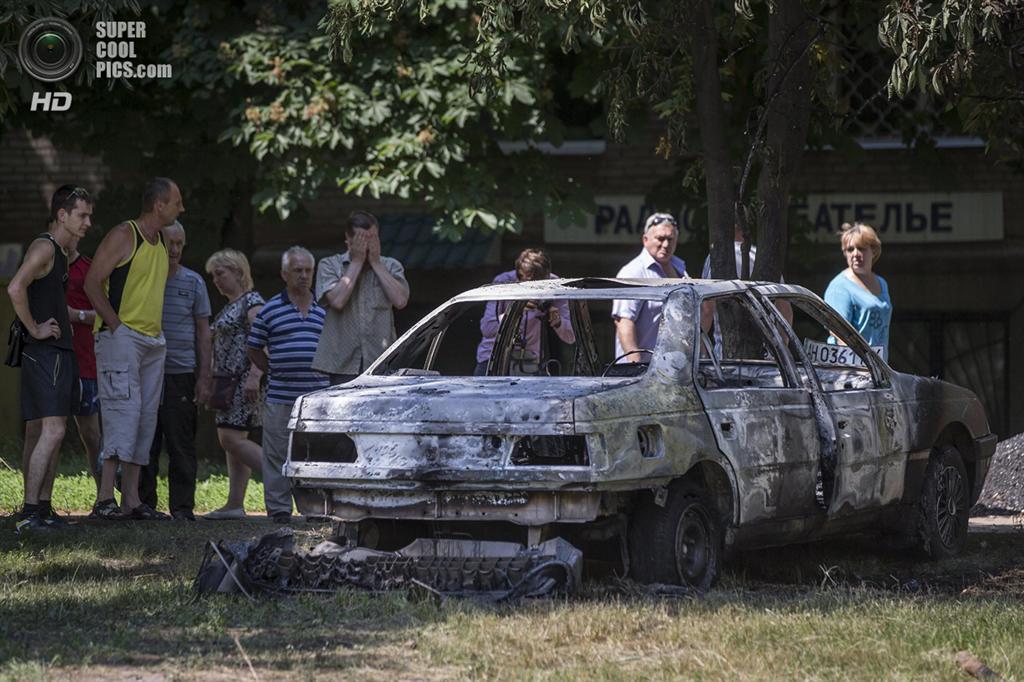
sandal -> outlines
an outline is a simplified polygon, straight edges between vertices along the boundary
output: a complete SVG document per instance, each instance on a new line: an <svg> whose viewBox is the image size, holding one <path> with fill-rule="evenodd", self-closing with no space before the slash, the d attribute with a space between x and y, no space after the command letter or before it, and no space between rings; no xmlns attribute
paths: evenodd
<svg viewBox="0 0 1024 682"><path fill-rule="evenodd" d="M142 520L147 521L162 520L166 520L170 518L168 515L153 509L146 504L144 502L130 511L129 518L133 520Z"/></svg>
<svg viewBox="0 0 1024 682"><path fill-rule="evenodd" d="M119 520L124 520L126 517L117 503L113 498L101 501L97 501L89 515L89 518L94 519L110 520L114 521Z"/></svg>

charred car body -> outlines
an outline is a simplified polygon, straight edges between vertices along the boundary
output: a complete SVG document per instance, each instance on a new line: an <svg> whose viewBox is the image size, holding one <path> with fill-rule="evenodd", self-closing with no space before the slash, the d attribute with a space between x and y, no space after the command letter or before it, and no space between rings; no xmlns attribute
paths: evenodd
<svg viewBox="0 0 1024 682"><path fill-rule="evenodd" d="M532 546L553 536L620 540L630 574L645 582L686 583L705 589L715 580L725 549L787 544L844 532L885 529L905 536L934 557L960 552L966 536L968 511L980 493L996 442L979 401L971 392L946 382L892 371L852 328L814 294L799 286L735 281L578 279L486 286L455 297L415 325L355 381L301 397L292 414L290 454L286 466L302 514L331 517L348 538L365 546L396 547L420 536L507 539L518 534ZM624 359L614 357L610 307L622 298L661 308L656 346ZM535 376L519 372L530 312L553 302L569 310L576 342L566 345L545 334ZM484 376L475 376L471 348L464 343L496 300L504 311Z"/></svg>

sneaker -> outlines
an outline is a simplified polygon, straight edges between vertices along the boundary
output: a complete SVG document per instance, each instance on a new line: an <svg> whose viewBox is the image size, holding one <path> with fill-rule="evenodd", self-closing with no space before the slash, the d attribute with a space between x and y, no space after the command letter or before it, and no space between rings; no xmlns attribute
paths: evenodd
<svg viewBox="0 0 1024 682"><path fill-rule="evenodd" d="M171 518L166 514L155 510L145 503L142 503L133 509L127 517L133 520L153 521L158 520L167 520Z"/></svg>
<svg viewBox="0 0 1024 682"><path fill-rule="evenodd" d="M196 518L191 510L183 509L171 511L171 516L173 520L195 522Z"/></svg>
<svg viewBox="0 0 1024 682"><path fill-rule="evenodd" d="M274 523L283 524L291 523L292 517L291 513L287 512L278 512L273 514L271 518Z"/></svg>
<svg viewBox="0 0 1024 682"><path fill-rule="evenodd" d="M48 527L58 530L68 529L74 527L68 521L51 508L48 511L46 515L40 517Z"/></svg>
<svg viewBox="0 0 1024 682"><path fill-rule="evenodd" d="M208 520L243 520L247 518L246 511L242 508L228 508L224 507L205 514L201 518Z"/></svg>
<svg viewBox="0 0 1024 682"><path fill-rule="evenodd" d="M90 519L117 520L124 520L126 517L117 503L113 498L105 500L97 501L89 515Z"/></svg>
<svg viewBox="0 0 1024 682"><path fill-rule="evenodd" d="M18 519L15 524L15 533L20 535L27 533L53 530L50 526L46 524L44 520L36 514L32 514Z"/></svg>

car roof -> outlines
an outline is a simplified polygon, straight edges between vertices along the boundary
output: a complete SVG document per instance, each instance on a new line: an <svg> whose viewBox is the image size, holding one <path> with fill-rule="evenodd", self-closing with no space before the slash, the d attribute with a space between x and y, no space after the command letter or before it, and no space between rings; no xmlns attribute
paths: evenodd
<svg viewBox="0 0 1024 682"><path fill-rule="evenodd" d="M629 279L584 277L541 280L503 284L491 284L469 290L456 296L455 301L512 300L536 298L583 299L618 299L663 300L676 290L690 288L699 297L755 288L766 294L810 294L808 290L800 286L770 282L753 282L744 280L676 279Z"/></svg>

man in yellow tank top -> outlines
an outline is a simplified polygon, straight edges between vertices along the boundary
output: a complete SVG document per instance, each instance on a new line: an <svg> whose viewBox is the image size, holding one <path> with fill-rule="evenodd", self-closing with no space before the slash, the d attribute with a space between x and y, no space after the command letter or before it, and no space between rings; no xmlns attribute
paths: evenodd
<svg viewBox="0 0 1024 682"><path fill-rule="evenodd" d="M175 221L184 210L180 189L168 178L154 178L144 188L141 216L116 226L107 233L98 248L85 281L85 291L96 311L96 346L98 389L102 407L103 447L101 454L103 469L100 488L91 517L106 519L128 518L149 520L167 517L141 502L138 491L140 468L149 463L149 451L154 436L164 373L165 343L161 326L165 284L168 270L168 257L161 230ZM114 481L119 463L123 468L121 505L114 500Z"/></svg>

